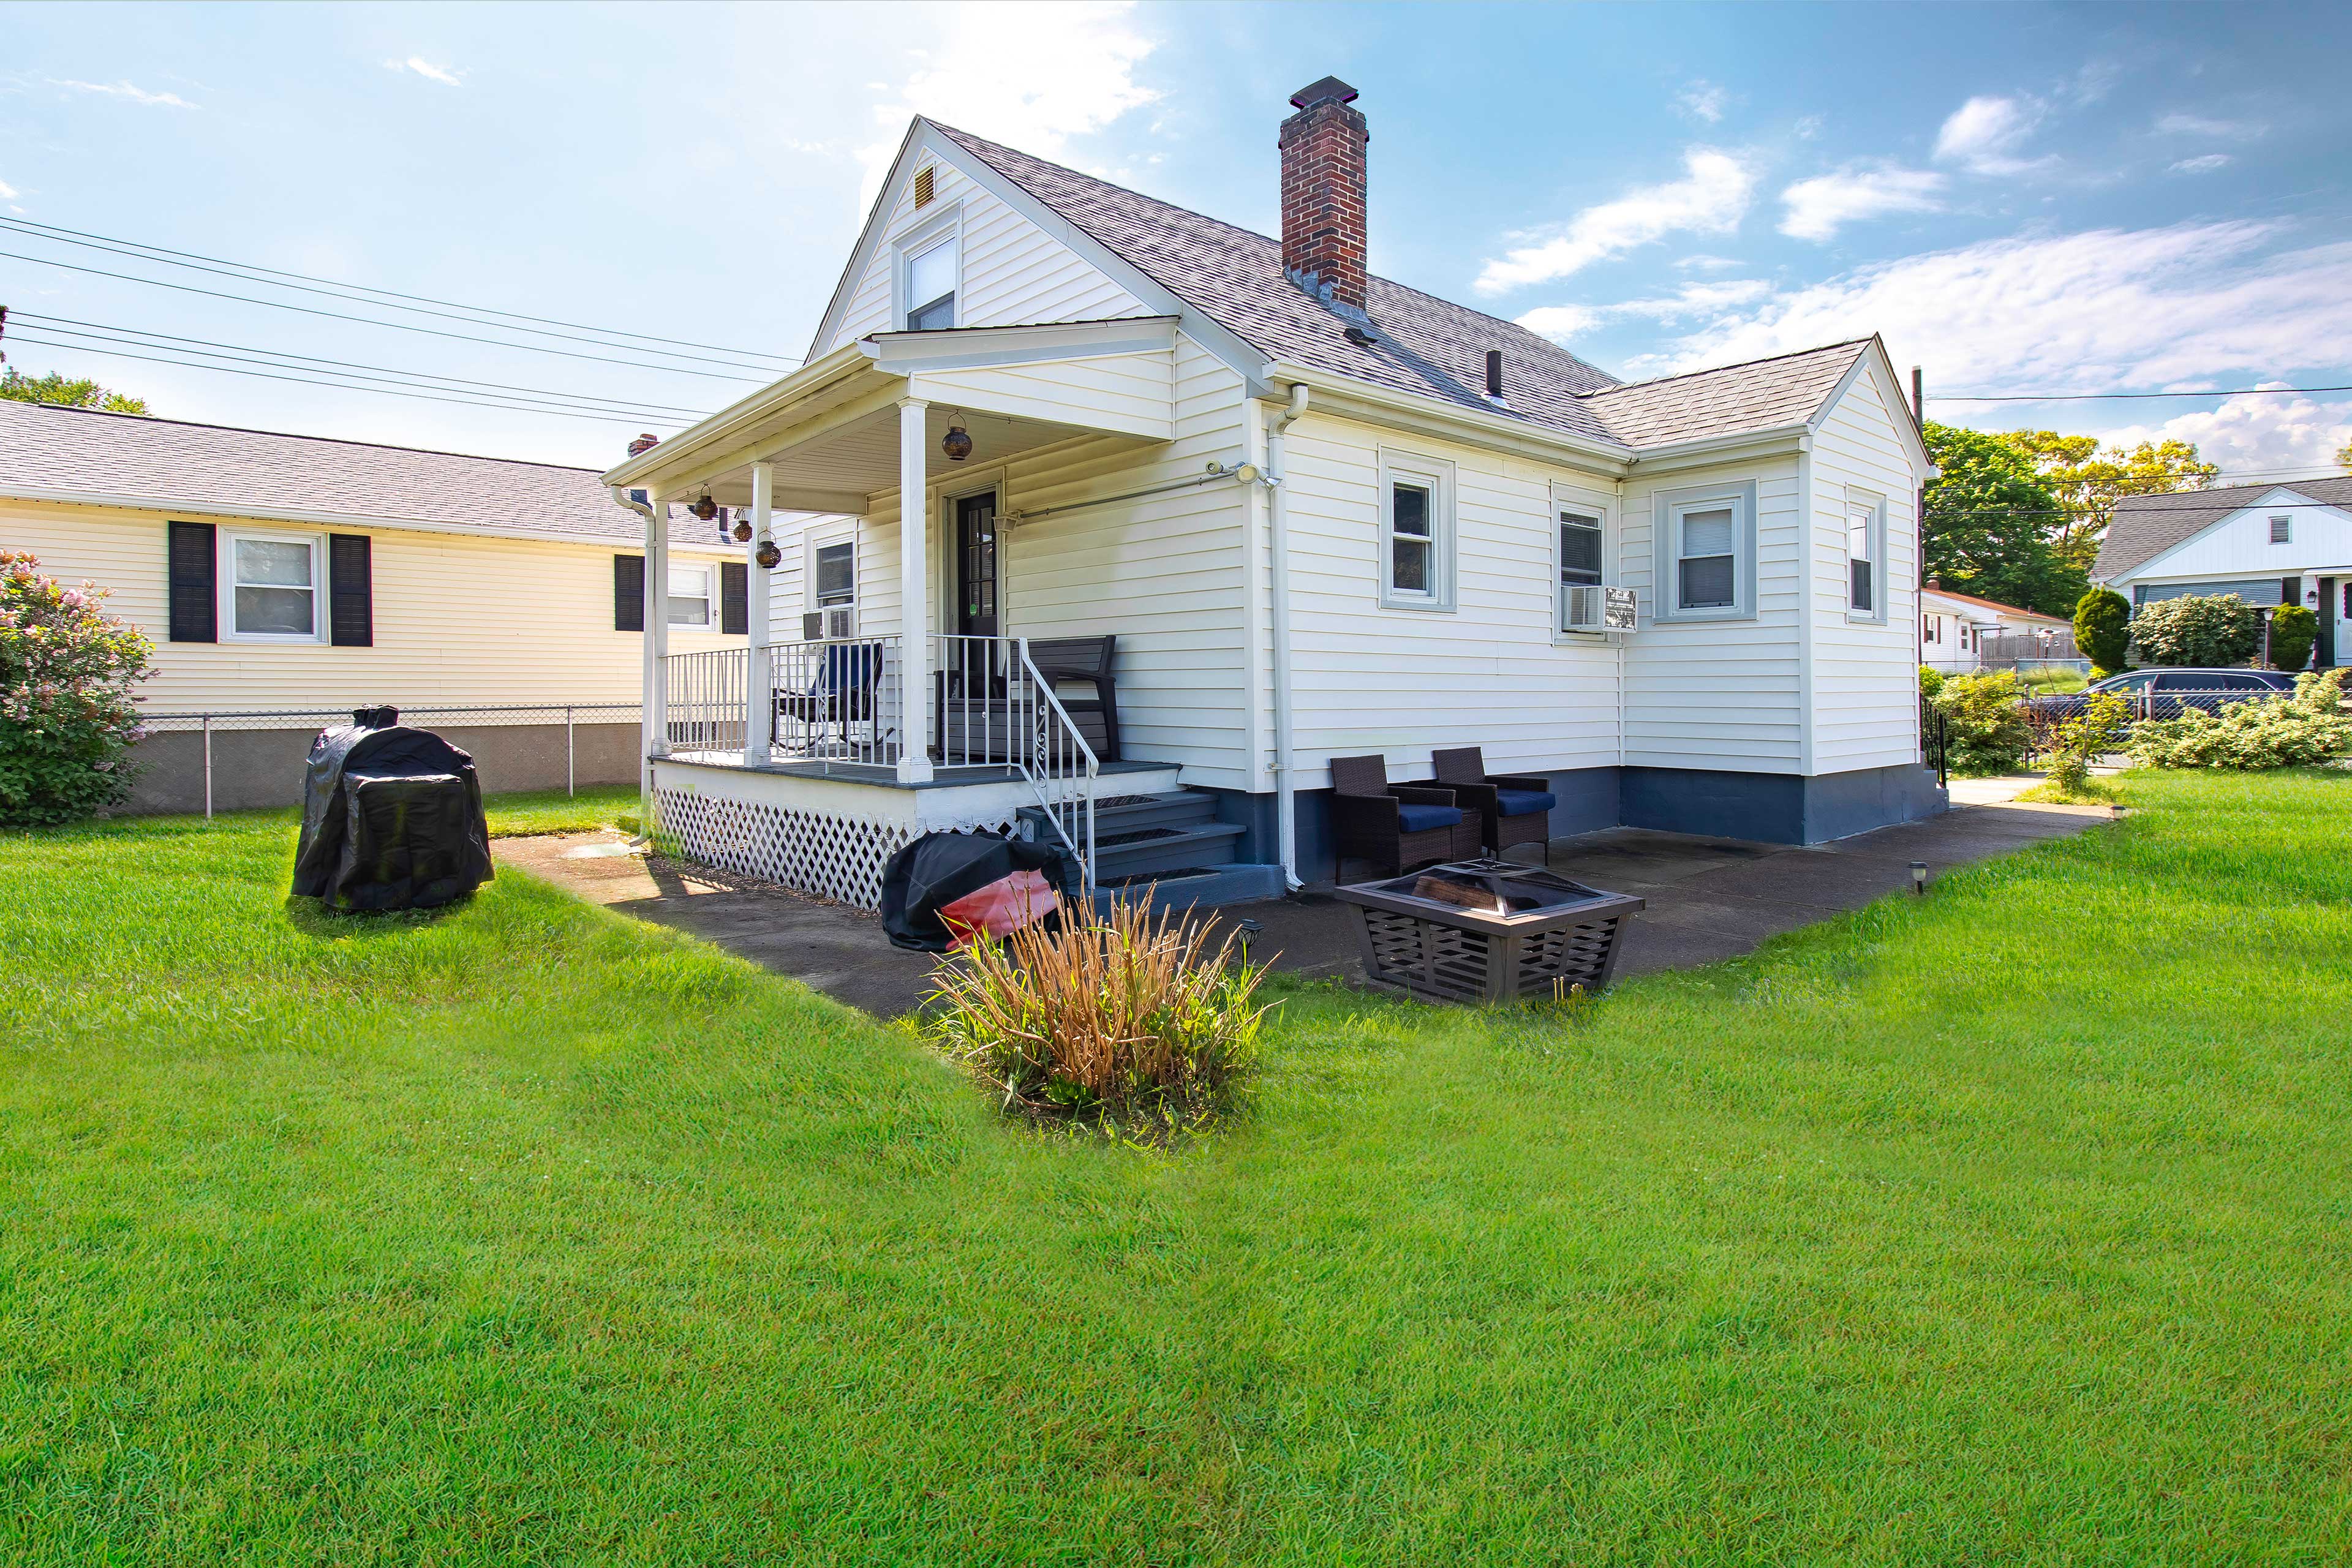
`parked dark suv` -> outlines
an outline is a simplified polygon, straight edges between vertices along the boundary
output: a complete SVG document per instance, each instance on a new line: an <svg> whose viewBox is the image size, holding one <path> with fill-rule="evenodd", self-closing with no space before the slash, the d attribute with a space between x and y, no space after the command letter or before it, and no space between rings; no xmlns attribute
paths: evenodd
<svg viewBox="0 0 2352 1568"><path fill-rule="evenodd" d="M2038 695L2027 700L2039 717L2052 721L2081 715L2092 693L2115 693L2125 697L2132 703L2133 718L2175 719L2189 705L2210 710L2229 703L2294 693L2293 675L2271 670L2170 668L2136 671L2098 681L2083 692Z"/></svg>

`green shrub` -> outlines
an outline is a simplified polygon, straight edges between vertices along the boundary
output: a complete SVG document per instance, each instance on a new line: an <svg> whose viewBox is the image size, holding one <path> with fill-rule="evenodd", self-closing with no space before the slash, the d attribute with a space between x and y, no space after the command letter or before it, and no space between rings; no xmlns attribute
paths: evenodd
<svg viewBox="0 0 2352 1568"><path fill-rule="evenodd" d="M130 689L151 673L152 644L128 623L104 614L105 592L89 584L72 589L39 574L32 554L0 551L0 826L37 826L72 820L123 800L134 777L124 753L142 735Z"/></svg>
<svg viewBox="0 0 2352 1568"><path fill-rule="evenodd" d="M2318 623L2315 612L2303 605L2281 605L2271 616L2268 658L2273 668L2284 671L2301 670L2307 662L2317 636Z"/></svg>
<svg viewBox="0 0 2352 1568"><path fill-rule="evenodd" d="M2140 765L2168 768L2200 767L2245 771L2318 763L2352 753L2352 719L2341 711L2345 669L2299 675L2295 695L2225 705L2216 713L2191 707L2176 719L2141 723L2133 732L2129 754Z"/></svg>
<svg viewBox="0 0 2352 1568"><path fill-rule="evenodd" d="M1948 757L1951 773L1966 776L1986 776L2012 773L2021 768L2032 733L2023 706L2024 688L2013 671L1996 671L1947 678L1932 701L1945 718L1948 741Z"/></svg>
<svg viewBox="0 0 2352 1568"><path fill-rule="evenodd" d="M1195 1121L1217 1109L1258 1063L1264 1006L1252 1005L1267 966L1251 964L1235 949L1236 932L1212 952L1207 938L1215 922L1168 911L1153 916L1149 895L1114 900L1107 918L1060 908L1059 918L1018 930L1002 942L981 940L962 949L941 968L929 1033L950 1052L982 1068L1012 1105L1037 1113L1096 1116L1137 1131L1169 1130Z"/></svg>
<svg viewBox="0 0 2352 1568"><path fill-rule="evenodd" d="M2154 601L2141 606L2130 622L2131 637L2147 663L2164 666L2227 667L2246 663L2260 647L2263 628L2262 611L2233 594L2220 595L2189 595Z"/></svg>
<svg viewBox="0 0 2352 1568"><path fill-rule="evenodd" d="M2077 651L2092 661L2095 679L2123 671L2126 665L2131 632L2132 605L2127 598L2112 589L2095 588L2085 593L2076 604L2073 619Z"/></svg>
<svg viewBox="0 0 2352 1568"><path fill-rule="evenodd" d="M1922 697L1932 700L1941 689L1946 679L1944 672L1922 664L1918 669L1919 689Z"/></svg>
<svg viewBox="0 0 2352 1568"><path fill-rule="evenodd" d="M2048 772L2049 782L2066 795L2080 795L2085 791L2092 758L2114 751L2125 742L2132 724L2129 700L2116 693L2097 693L2089 698L2083 713L2057 723Z"/></svg>

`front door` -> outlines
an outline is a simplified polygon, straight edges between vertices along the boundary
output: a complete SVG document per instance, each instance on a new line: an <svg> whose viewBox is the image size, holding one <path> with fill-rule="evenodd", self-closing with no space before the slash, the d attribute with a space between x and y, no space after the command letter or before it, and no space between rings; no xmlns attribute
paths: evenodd
<svg viewBox="0 0 2352 1568"><path fill-rule="evenodd" d="M996 494L992 490L955 500L955 631L963 636L994 637L1000 634Z"/></svg>
<svg viewBox="0 0 2352 1568"><path fill-rule="evenodd" d="M2331 668L2341 661L2345 626L2346 600L2352 600L2352 581L2323 576L2317 580L2319 598L2317 637L2311 666L2315 668Z"/></svg>

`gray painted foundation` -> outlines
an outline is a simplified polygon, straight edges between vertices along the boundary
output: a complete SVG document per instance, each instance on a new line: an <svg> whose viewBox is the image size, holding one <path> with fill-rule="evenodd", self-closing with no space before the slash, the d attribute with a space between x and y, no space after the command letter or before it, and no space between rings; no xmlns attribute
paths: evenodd
<svg viewBox="0 0 2352 1568"><path fill-rule="evenodd" d="M211 737L214 810L220 811L300 805L305 759L318 729L215 730ZM437 725L427 727L474 756L486 793L564 788L566 783L566 734L562 722L508 725ZM202 812L205 806L203 733L177 730L152 734L131 750L130 761L142 771L122 812L132 814ZM639 726L632 722L576 723L572 731L572 768L578 786L635 784L638 778Z"/></svg>

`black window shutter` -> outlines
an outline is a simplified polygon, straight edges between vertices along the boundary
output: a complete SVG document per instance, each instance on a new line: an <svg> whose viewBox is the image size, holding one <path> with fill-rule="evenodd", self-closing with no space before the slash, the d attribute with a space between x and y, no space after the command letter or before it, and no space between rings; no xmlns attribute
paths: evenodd
<svg viewBox="0 0 2352 1568"><path fill-rule="evenodd" d="M329 535L329 572L331 646L343 647L373 647L372 538L362 535L332 534Z"/></svg>
<svg viewBox="0 0 2352 1568"><path fill-rule="evenodd" d="M644 632L645 559L638 555L616 554L614 558L614 630L626 632Z"/></svg>
<svg viewBox="0 0 2352 1568"><path fill-rule="evenodd" d="M721 632L726 635L744 635L748 633L748 564L741 562L721 563Z"/></svg>
<svg viewBox="0 0 2352 1568"><path fill-rule="evenodd" d="M179 642L217 642L216 531L214 525L174 521L168 524L169 640Z"/></svg>

